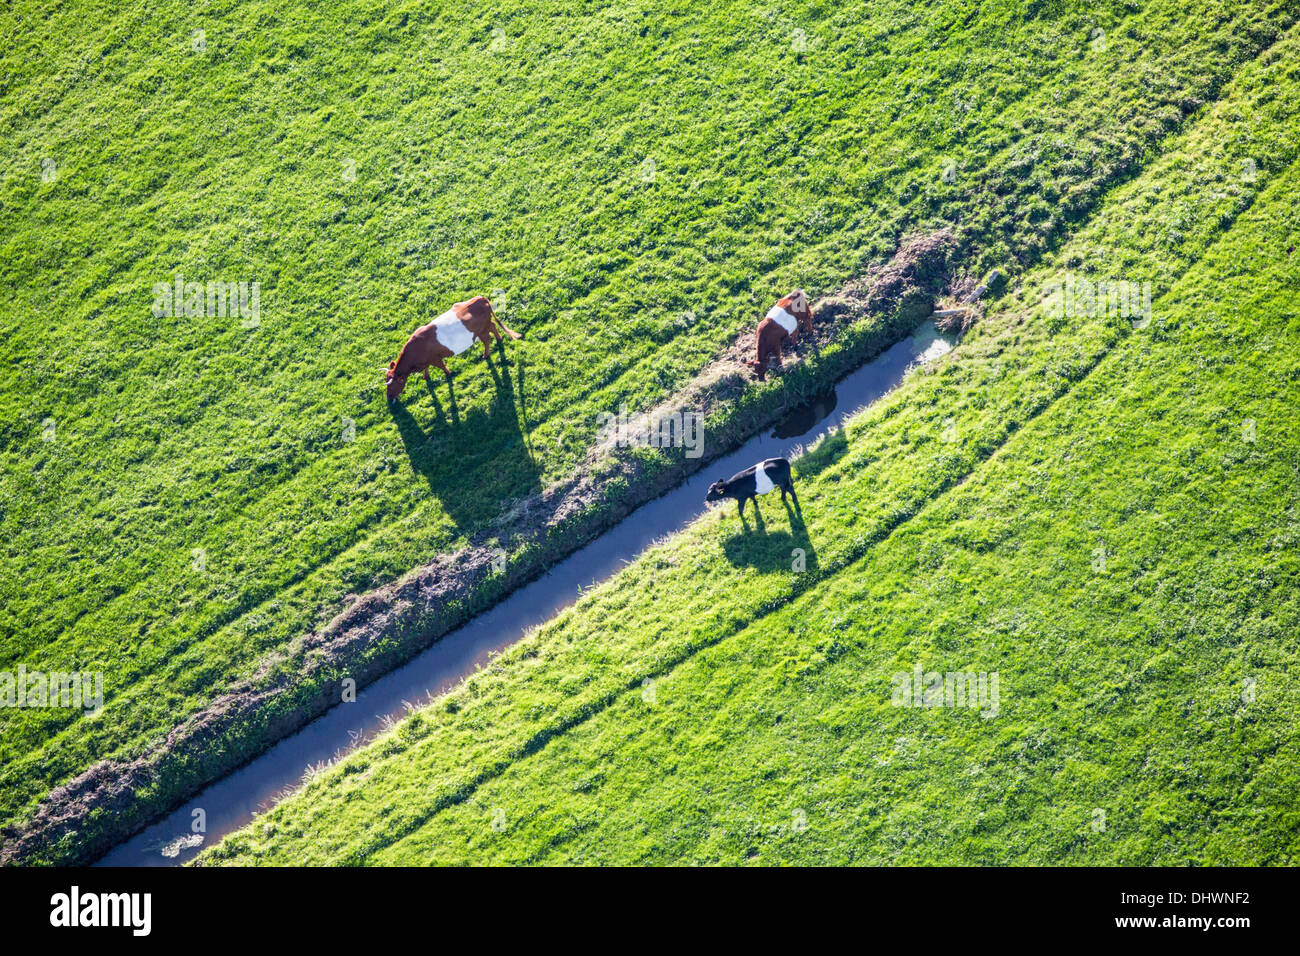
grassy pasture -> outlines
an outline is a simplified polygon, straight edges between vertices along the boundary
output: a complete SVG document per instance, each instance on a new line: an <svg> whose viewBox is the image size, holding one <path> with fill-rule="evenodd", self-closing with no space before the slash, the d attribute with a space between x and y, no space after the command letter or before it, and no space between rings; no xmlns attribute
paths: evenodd
<svg viewBox="0 0 1300 956"><path fill-rule="evenodd" d="M0 668L104 670L108 706L97 721L49 710L0 711L0 824L22 819L46 793L101 759L139 753L340 606L342 601L460 544L498 512L572 469L595 432L597 412L645 407L679 389L775 296L797 282L820 293L886 257L907 230L957 223L973 270L1027 266L1055 247L1110 189L1157 161L1162 144L1295 20L1293 4L1113 2L1074 12L1060 4L931 4L719 4L683 12L577 3L482 6L205 4L10 6L3 15L0 186L0 358L9 372L0 393ZM493 365L459 359L455 393L413 382L397 411L380 399L378 372L413 326L478 290L492 295L526 338ZM152 286L180 275L189 279L261 282L258 328L227 318L152 316ZM1227 165L1253 156L1265 178L1285 162L1250 139L1217 144ZM1195 231L1203 216L1167 205L1160 235ZM76 855L76 845L50 849L51 859Z"/></svg>
<svg viewBox="0 0 1300 956"><path fill-rule="evenodd" d="M1296 349L1300 344L1300 219L1290 205L1299 183L1300 34L1293 32L1264 61L1243 69L1220 100L1092 218L932 374L920 374L800 460L801 518L768 499L762 529L725 508L653 551L435 705L419 711L384 739L317 775L301 792L207 854L208 863L650 862L1279 864L1296 862L1297 699L1288 676L1300 614L1295 485L1300 462ZM1037 303L1043 286L1067 270L1157 280L1150 326L1099 316L1053 320ZM891 676L922 662L927 668L1000 672L1000 715L891 707ZM1273 161L1271 172L1243 182L1237 150L1244 142ZM792 547L808 553L808 571L791 571Z"/></svg>

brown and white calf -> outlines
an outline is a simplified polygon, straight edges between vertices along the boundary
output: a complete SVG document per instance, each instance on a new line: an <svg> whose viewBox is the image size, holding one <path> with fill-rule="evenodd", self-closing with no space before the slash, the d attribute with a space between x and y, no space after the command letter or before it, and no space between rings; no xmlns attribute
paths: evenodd
<svg viewBox="0 0 1300 956"><path fill-rule="evenodd" d="M739 514L743 518L745 503L753 498L757 512L757 497L779 488L783 502L788 492L798 506L798 499L793 486L791 464L787 458L771 458L763 461L734 475L728 480L719 479L710 486L706 495L706 503L730 499L738 500Z"/></svg>
<svg viewBox="0 0 1300 956"><path fill-rule="evenodd" d="M470 348L476 339L483 343L485 359L489 357L489 348L493 334L501 342L499 327L514 339L521 339L520 335L507 327L496 315L488 299L480 294L465 302L456 303L449 310L411 334L397 358L384 369L387 398L391 401L401 394L410 376L422 373L427 382L429 367L438 367L450 381L452 377L443 360L462 353Z"/></svg>
<svg viewBox="0 0 1300 956"><path fill-rule="evenodd" d="M812 335L812 317L807 297L803 290L797 289L778 301L758 324L756 334L756 362L746 363L755 370L756 379L764 381L770 360L774 358L778 368L782 363L782 348L788 341L791 345L797 341L800 329Z"/></svg>

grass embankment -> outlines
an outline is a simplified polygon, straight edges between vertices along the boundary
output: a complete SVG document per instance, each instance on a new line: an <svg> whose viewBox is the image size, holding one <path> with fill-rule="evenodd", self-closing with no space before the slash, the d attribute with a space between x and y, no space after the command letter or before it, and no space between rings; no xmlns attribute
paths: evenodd
<svg viewBox="0 0 1300 956"><path fill-rule="evenodd" d="M1292 34L1136 180L1117 191L1081 231L932 374L919 374L799 462L802 520L765 501L765 527L743 529L729 507L653 551L435 705L421 710L385 738L317 775L302 791L202 858L233 863L671 862L1286 863L1296 861L1297 700L1289 678L1300 614L1297 511L1300 224L1296 212L1300 36ZM1141 330L1113 316L1050 318L1035 306L1044 285L1064 272L1154 282L1153 322ZM999 673L999 713L892 707L893 676L920 664L927 670ZM1242 176L1244 150L1267 160L1256 177ZM807 552L808 571L791 572L793 548Z"/></svg>
<svg viewBox="0 0 1300 956"><path fill-rule="evenodd" d="M1017 3L884 4L840 13L801 3L772 15L738 2L678 14L572 6L482 8L228 6L196 15L188 4L158 3L146 13L81 3L52 12L24 3L8 11L0 126L11 144L0 187L2 361L13 372L0 394L1 667L104 671L107 706L97 721L40 708L0 712L0 822L22 820L50 790L102 759L137 756L338 609L344 599L462 544L503 509L569 471L584 453L601 411L646 407L679 389L775 296L796 283L820 292L882 260L907 230L957 222L973 270L1035 260L1114 184L1132 176L1176 129L1295 18L1290 3L1245 11L1239 4L1156 1L1057 14ZM395 415L381 401L377 372L414 325L477 290L495 294L510 322L528 335L497 373L463 359L455 397L415 385ZM259 327L247 330L230 317L153 317L153 285L174 278L261 282ZM86 825L47 858L75 859L82 843L158 810L187 784L172 778ZM269 707L265 725L187 755L194 781L256 750L278 715ZM288 709L322 690L302 683L275 705Z"/></svg>

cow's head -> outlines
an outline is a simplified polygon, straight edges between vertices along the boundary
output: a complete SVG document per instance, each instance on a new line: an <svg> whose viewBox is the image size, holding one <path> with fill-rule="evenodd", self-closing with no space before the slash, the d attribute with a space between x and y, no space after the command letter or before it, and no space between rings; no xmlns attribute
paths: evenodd
<svg viewBox="0 0 1300 956"><path fill-rule="evenodd" d="M395 400L402 392L406 384L408 376L400 376L395 374L397 362L393 360L384 370L385 374L386 396L389 401Z"/></svg>
<svg viewBox="0 0 1300 956"><path fill-rule="evenodd" d="M807 332L812 333L812 317L808 300L805 292L801 289L796 289L789 295L790 307L789 311L796 319L801 327Z"/></svg>
<svg viewBox="0 0 1300 956"><path fill-rule="evenodd" d="M725 479L719 478L709 488L705 498L706 503L719 501L727 499L728 483Z"/></svg>

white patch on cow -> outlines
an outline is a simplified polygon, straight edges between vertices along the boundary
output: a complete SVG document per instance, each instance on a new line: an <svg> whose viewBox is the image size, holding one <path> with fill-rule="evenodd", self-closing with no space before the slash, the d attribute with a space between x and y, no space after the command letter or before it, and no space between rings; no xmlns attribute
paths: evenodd
<svg viewBox="0 0 1300 956"><path fill-rule="evenodd" d="M797 327L797 319L779 305L775 305L769 311L766 317L772 320L782 327L788 334L793 334Z"/></svg>
<svg viewBox="0 0 1300 956"><path fill-rule="evenodd" d="M434 320L435 332L438 342L447 348L455 355L459 355L472 346L475 340L473 333L469 330L453 310L450 309Z"/></svg>
<svg viewBox="0 0 1300 956"><path fill-rule="evenodd" d="M776 486L761 463L756 467L755 476L755 486L756 494L761 495L765 494L773 490Z"/></svg>

